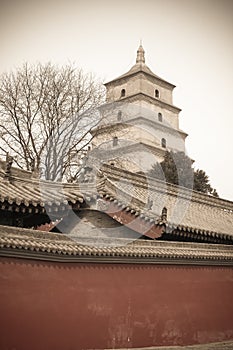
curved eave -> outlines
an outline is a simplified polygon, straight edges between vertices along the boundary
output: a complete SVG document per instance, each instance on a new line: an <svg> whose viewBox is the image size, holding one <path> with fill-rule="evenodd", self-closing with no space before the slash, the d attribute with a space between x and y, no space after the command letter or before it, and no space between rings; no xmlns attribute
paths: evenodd
<svg viewBox="0 0 233 350"><path fill-rule="evenodd" d="M160 129L164 128L171 131L171 132L175 132L181 134L186 137L189 135L182 130L180 129L175 129L171 127L170 126L160 122L148 120L147 118L141 116L139 117L138 117L130 119L130 123L131 122L138 120L143 120L149 123L154 123L159 126L162 128Z"/></svg>
<svg viewBox="0 0 233 350"><path fill-rule="evenodd" d="M154 124L157 126L159 126L160 129L164 129L169 130L174 133L174 132L178 133L182 135L186 138L189 135L180 129L175 129L167 125L160 122L148 120L147 118L140 116L124 121L116 122L115 123L103 125L95 127L91 130L91 134L94 135L104 133L109 129L113 130L117 130L122 129L128 126L132 126L132 124L130 123L140 120L142 120L149 123ZM137 124L133 124L133 125L137 127Z"/></svg>
<svg viewBox="0 0 233 350"><path fill-rule="evenodd" d="M199 228L197 227L192 227L184 225L180 225L170 224L168 222L167 227L167 231L170 230L172 235L176 235L180 237L190 237L198 240L198 235L201 241L207 241L210 239L215 239L217 244L218 241L230 242L227 244L233 244L233 235L228 234L223 232L223 233L213 231Z"/></svg>
<svg viewBox="0 0 233 350"><path fill-rule="evenodd" d="M111 157L116 157L119 155L119 151L121 152L125 152L130 153L130 152L134 153L136 151L140 151L140 149L141 147L149 149L148 148L155 150L153 151L156 151L157 155L163 157L165 154L166 149L163 148L159 146L154 145L156 146L146 144L142 142L136 142L130 145L120 146L116 148L109 150L104 149L100 150L98 150L98 154L97 155L101 156L102 159L108 159L111 153Z"/></svg>
<svg viewBox="0 0 233 350"><path fill-rule="evenodd" d="M156 101L158 105L162 104L164 107L170 110L178 113L182 111L180 108L170 104L160 99L153 97L142 92L140 92L138 93L123 97L119 100L116 102L120 102L126 101L131 99L135 99L135 97L141 96L153 103Z"/></svg>
<svg viewBox="0 0 233 350"><path fill-rule="evenodd" d="M128 72L108 82L104 83L105 87L106 86L116 83L117 81L121 82L120 81L127 78L130 78L140 73L142 73L150 77L167 85L171 88L174 89L176 86L173 84L163 79L155 74L146 66L147 70L143 69L140 65L139 68L137 70L133 70L134 66L128 71Z"/></svg>

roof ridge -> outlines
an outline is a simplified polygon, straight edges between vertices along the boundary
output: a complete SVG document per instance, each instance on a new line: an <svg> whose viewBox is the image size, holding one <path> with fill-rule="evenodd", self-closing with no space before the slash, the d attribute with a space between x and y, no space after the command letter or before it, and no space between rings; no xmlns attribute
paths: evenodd
<svg viewBox="0 0 233 350"><path fill-rule="evenodd" d="M214 197L210 195L180 186L168 183L154 178L149 176L133 173L127 170L111 166L105 163L102 167L103 171L107 172L111 177L120 175L123 182L124 180L122 176L123 172L126 176L125 179L129 178L132 180L133 176L137 181L139 185L140 182L142 186L145 186L145 181L141 181L149 177L151 185L151 182L154 186L151 188L155 188L155 185L159 185L161 187L158 189L156 186L156 190L166 189L170 194L175 195L179 192L179 195L183 195L185 199L185 194L187 194L192 196L191 200L194 201L203 203L207 205L211 205L215 204L217 207L221 207L225 209L229 208L229 209L233 211L233 201L228 200L220 198ZM148 183L147 186L148 188Z"/></svg>
<svg viewBox="0 0 233 350"><path fill-rule="evenodd" d="M132 195L132 193L128 193L125 189L123 190L119 187L113 182L107 178L105 183L106 187L105 189L102 188L101 192L107 200L113 201L117 203L124 210L129 211L136 216L141 215L139 216L145 220L149 220L154 222L152 223L160 225L165 223L167 228L174 230L182 230L186 232L199 233L209 236L218 237L216 236L223 237L228 236L232 241L232 236L226 233L215 230L209 230L205 229L200 226L196 225L195 227L190 225L185 224L180 224L173 221L168 220L166 216L165 222L162 218L163 215L162 212L156 212L152 210L147 207L147 202L141 200ZM115 192L119 193L117 194L123 193L124 198L116 199ZM127 196L129 200L130 198L130 202L139 202L139 205L137 207L134 203L133 205L127 203ZM143 205L143 209L139 208L141 203ZM163 210L165 209L167 213L167 208L164 206ZM110 189L109 185L110 183Z"/></svg>
<svg viewBox="0 0 233 350"><path fill-rule="evenodd" d="M0 225L0 236L4 236L8 235L8 237L18 237L23 240L23 239L32 237L36 239L42 239L46 241L52 240L53 241L64 242L62 241L68 242L72 244L78 244L74 239L69 238L69 234L58 233L54 232L37 230L38 229L16 227L14 226L10 226ZM127 238L119 237L118 239L123 242L127 242L133 245L142 246L140 245L153 246L166 246L177 247L182 248L186 246L193 249L197 248L200 249L212 249L216 250L216 248L223 248L226 250L230 250L233 254L233 249L232 245L218 244L218 245L210 243L183 242L177 241L168 241L154 240L140 239L132 240L132 238ZM111 238L112 237L102 237L96 236L89 239L96 238L100 239L104 241L115 240L115 237ZM79 242L78 245L82 245Z"/></svg>
<svg viewBox="0 0 233 350"><path fill-rule="evenodd" d="M13 227L0 226L0 255L5 256L11 256L27 258L33 258L43 260L58 259L65 262L69 260L82 261L82 259L90 261L98 260L104 262L123 262L129 263L138 262L151 264L149 263L195 264L208 265L213 263L217 265L233 264L233 250L224 245L218 245L218 250L215 245L199 243L188 243L157 241L146 241L138 240L129 242L129 239L119 238L119 245L111 244L111 239L105 238L94 240L92 236L92 245L78 243L61 234L51 234L38 231L24 229L20 229ZM100 242L99 246L96 242Z"/></svg>

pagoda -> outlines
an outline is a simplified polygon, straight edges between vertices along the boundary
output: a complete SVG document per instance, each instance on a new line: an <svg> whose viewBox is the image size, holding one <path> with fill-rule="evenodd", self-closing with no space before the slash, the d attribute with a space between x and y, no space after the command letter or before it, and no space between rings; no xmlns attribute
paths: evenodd
<svg viewBox="0 0 233 350"><path fill-rule="evenodd" d="M117 78L105 83L106 91L106 102L101 109L101 121L97 128L94 130L92 148L96 151L95 155L100 159L111 164L125 169L131 171L148 171L154 163L162 161L166 150L181 151L185 152L185 140L188 135L179 128L179 114L181 110L173 104L173 90L176 86L161 78L152 72L149 67L145 64L145 52L141 44L137 51L136 64L126 73Z"/></svg>

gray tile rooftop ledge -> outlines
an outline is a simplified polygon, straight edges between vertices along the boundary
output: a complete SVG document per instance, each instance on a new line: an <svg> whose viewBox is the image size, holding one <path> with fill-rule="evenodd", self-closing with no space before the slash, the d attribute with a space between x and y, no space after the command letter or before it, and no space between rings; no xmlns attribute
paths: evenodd
<svg viewBox="0 0 233 350"><path fill-rule="evenodd" d="M61 261L80 261L120 263L160 263L164 264L169 263L176 264L221 265L233 266L233 253L232 246L228 245L219 245L199 243L181 242L175 242L139 240L133 241L123 238L119 238L118 245L114 245L115 241L111 245L111 238L103 237L90 237L90 241L82 236L76 236L77 240L72 240L66 235L40 231L29 229L4 226L0 226L0 256L6 256Z"/></svg>

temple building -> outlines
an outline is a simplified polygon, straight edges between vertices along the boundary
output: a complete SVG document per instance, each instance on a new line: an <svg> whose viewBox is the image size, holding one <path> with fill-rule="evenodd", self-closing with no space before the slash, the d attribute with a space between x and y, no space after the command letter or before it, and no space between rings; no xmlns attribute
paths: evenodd
<svg viewBox="0 0 233 350"><path fill-rule="evenodd" d="M136 63L128 73L106 84L107 92L107 101L100 111L106 116L94 132L93 149L89 156L100 160L97 168L86 166L83 175L74 183L53 182L38 178L32 173L14 168L10 157L0 163L0 327L1 331L0 349L43 350L134 349L141 349L156 346L184 346L209 343L205 348L212 349L211 343L233 340L233 202L160 181L139 172L162 158L166 149L184 151L186 133L179 129L179 109L173 105L172 98L173 85L156 76L145 64L144 51L141 45L138 50Z"/></svg>
<svg viewBox="0 0 233 350"><path fill-rule="evenodd" d="M233 203L155 180L149 180L144 176L104 164L93 181L74 184L59 184L33 178L29 174L18 172L6 164L0 171L0 285L1 328L0 349L32 350L51 349L62 350L140 348L154 346L189 345L228 341L233 339L232 306L233 280ZM50 232L42 230L49 226Z"/></svg>
<svg viewBox="0 0 233 350"><path fill-rule="evenodd" d="M104 159L110 163L131 171L149 170L153 164L158 161L162 161L166 150L181 151L185 152L185 138L188 135L179 128L179 112L182 110L173 104L173 93L174 85L154 74L145 63L145 53L143 47L140 45L137 51L136 63L128 72L113 80L105 84L106 90L106 104L102 106L101 111L102 117L99 125L94 132L93 148L98 150L99 158Z"/></svg>

